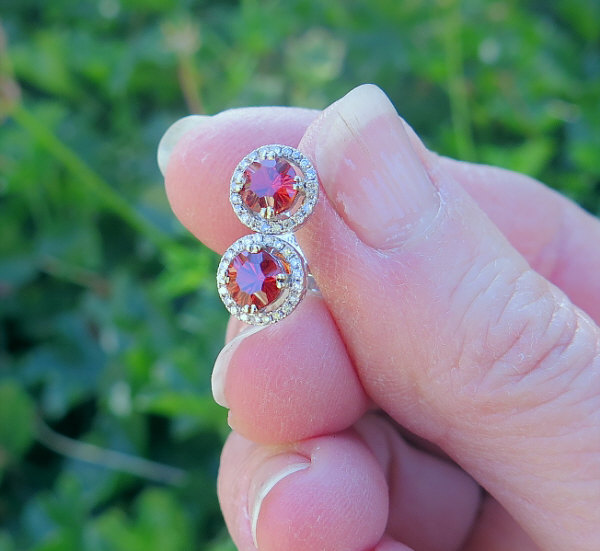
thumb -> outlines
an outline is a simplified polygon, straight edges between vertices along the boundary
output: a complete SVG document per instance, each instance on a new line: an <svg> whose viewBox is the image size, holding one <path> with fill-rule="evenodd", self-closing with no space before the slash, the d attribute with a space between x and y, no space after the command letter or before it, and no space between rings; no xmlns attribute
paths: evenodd
<svg viewBox="0 0 600 551"><path fill-rule="evenodd" d="M309 128L299 147L314 160L326 195L313 219L297 234L367 392L392 417L416 433L440 445L502 502L544 549L599 549L600 543L600 340L598 328L558 289L532 270L449 173L427 169L416 152L401 120L385 95L376 86L361 86L328 108Z"/></svg>

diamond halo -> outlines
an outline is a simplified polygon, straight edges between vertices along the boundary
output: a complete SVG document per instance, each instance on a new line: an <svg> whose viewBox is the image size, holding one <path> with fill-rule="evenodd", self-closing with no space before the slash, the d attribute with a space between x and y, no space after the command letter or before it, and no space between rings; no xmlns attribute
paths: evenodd
<svg viewBox="0 0 600 551"><path fill-rule="evenodd" d="M251 152L242 159L234 171L231 179L230 190L230 201L234 211L242 223L254 231L272 235L283 234L293 232L301 226L314 209L318 199L318 179L317 172L308 158L296 149L286 145L272 144L262 146ZM250 207L245 199L245 192L249 185L253 168L260 167L265 161L288 163L294 178L294 188L295 194L291 207L281 212L277 212L271 207L267 206L258 211Z"/></svg>
<svg viewBox="0 0 600 551"><path fill-rule="evenodd" d="M308 273L306 264L301 253L285 239L273 236L257 233L244 236L232 244L227 250L222 257L217 270L217 284L219 295L225 306L231 314L246 323L259 326L264 326L277 322L291 313L302 299L306 291ZM285 265L288 272L285 278L281 283L281 291L275 300L259 308L247 304L243 306L234 300L229 284L230 280L229 272L233 262L239 255L256 253L267 250L278 256Z"/></svg>

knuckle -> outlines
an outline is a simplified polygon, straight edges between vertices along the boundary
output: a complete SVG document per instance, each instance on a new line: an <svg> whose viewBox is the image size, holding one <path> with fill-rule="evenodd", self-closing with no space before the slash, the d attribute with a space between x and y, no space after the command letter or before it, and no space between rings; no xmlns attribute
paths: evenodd
<svg viewBox="0 0 600 551"><path fill-rule="evenodd" d="M532 270L498 269L485 268L481 273L492 271L496 274L486 276L489 282L484 291L477 294L468 306L462 320L464 339L458 355L459 393L466 394L479 411L487 406L499 413L498 408L529 409L554 401L567 391L572 391L574 381L598 360L598 336L591 321L569 302L564 294Z"/></svg>

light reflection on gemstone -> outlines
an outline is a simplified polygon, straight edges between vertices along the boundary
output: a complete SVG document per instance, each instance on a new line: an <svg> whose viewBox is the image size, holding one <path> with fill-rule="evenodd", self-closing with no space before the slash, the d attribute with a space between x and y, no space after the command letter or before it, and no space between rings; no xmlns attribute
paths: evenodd
<svg viewBox="0 0 600 551"><path fill-rule="evenodd" d="M254 212L261 212L269 217L279 215L291 209L298 193L294 187L297 173L293 166L283 158L275 158L253 162L244 172L245 181L241 193L242 200L247 207Z"/></svg>
<svg viewBox="0 0 600 551"><path fill-rule="evenodd" d="M266 247L256 252L245 250L237 254L229 264L226 274L228 278L227 288L232 298L236 304L243 307L247 306L260 310L274 303L280 296L282 290L278 284L277 276L287 276L291 270L289 263L277 252L270 247Z"/></svg>

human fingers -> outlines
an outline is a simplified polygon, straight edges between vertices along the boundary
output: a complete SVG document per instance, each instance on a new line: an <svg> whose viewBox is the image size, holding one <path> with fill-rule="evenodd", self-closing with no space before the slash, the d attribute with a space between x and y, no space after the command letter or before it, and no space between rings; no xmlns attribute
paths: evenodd
<svg viewBox="0 0 600 551"><path fill-rule="evenodd" d="M492 496L487 495L484 499L478 516L467 542L461 551L541 551L539 548L499 503Z"/></svg>
<svg viewBox="0 0 600 551"><path fill-rule="evenodd" d="M600 224L597 218L590 215L558 193L530 177L501 168L464 162L440 156L427 150L411 129L407 128L412 144L430 173L448 174L464 188L498 227L509 241L526 259L532 268L563 290L573 302L585 311L598 323L600 319L600 254Z"/></svg>
<svg viewBox="0 0 600 551"><path fill-rule="evenodd" d="M319 113L313 110L295 108L271 107L267 108L249 108L228 110L212 117L203 117L192 130L186 127L175 146L169 144L170 153L168 161L163 159L163 166L166 166L165 179L166 192L173 211L184 225L207 245L218 252L222 252L236 239L249 232L236 218L229 202L228 186L232 174L239 161L251 150L268 143L298 144L305 130Z"/></svg>
<svg viewBox="0 0 600 551"><path fill-rule="evenodd" d="M446 159L426 150L412 130L408 128L412 144L432 172L447 172L467 190L514 246L526 259L532 268L558 286L596 320L600 320L600 279L596 275L600 269L600 248L595 245L600 237L600 223L567 199L528 177L507 170ZM175 213L183 224L202 241L218 252L222 252L236 239L247 232L234 215L228 201L227 184L237 163L249 150L266 143L281 143L296 146L308 126L318 115L318 111L294 108L269 108L232 109L212 117L187 117L176 123L167 133L159 154L161 166L164 172L168 197Z"/></svg>
<svg viewBox="0 0 600 551"><path fill-rule="evenodd" d="M233 235L224 239L225 244L246 231L234 220L229 226L223 224L232 210L226 200L220 207L215 198L226 198L226 193L215 192L225 186L236 160L225 155L234 146L245 152L261 142L275 141L295 145L316 112L294 109L253 108L229 111L215 117L188 118L175 125L179 139L173 139L173 131L167 133L170 151L178 141L180 152L170 161L176 174L167 178L167 185L174 208L184 222L201 237L215 244L222 235ZM258 351L250 345L253 336L250 332L227 349L230 362L220 361L216 379L218 396L226 397L228 384L245 392L232 391L232 398L227 400L232 424L248 437L263 441L292 440L322 434L323 423L313 423L313 418L326 418L331 428L341 429L355 421L361 407L353 407L338 419L319 409L324 401L315 399L312 404L304 398L317 398L324 393L301 393L299 389L332 388L345 389L353 377L342 376L336 385L334 376L351 373L350 369L320 371L314 367L324 365L318 348L309 347L299 356L314 369L282 370L280 353L285 343L278 345L271 335L263 334L257 342ZM544 259L555 256L563 264L573 264L566 249L557 246L559 233L553 224L556 220L579 213L578 208L542 186L516 174L489 167L480 167L441 159L450 164L460 181L502 227L505 232L541 271L554 272L553 263ZM290 377L286 383L298 389L296 400L285 402L276 391L274 381L280 382L285 373ZM519 216L514 224L510 216L514 211L525 212L533 202L551 215ZM244 370L248 357L261 357L261 377L255 377L253 369ZM583 223L571 225L572 241L585 232ZM211 205L209 213L215 213L215 220L196 215L203 205ZM228 335L228 340L238 333L243 324L233 319ZM430 153L427 161L433 170L436 157ZM595 278L582 276L584 289ZM264 415L268 410L280 412L278 417ZM232 361L237 365L228 376L228 364ZM318 377L320 381L305 378L310 373ZM261 344L268 336L273 346ZM243 341L245 350L233 351ZM181 143L182 129L189 133ZM310 324L311 314L304 318ZM580 256L593 258L591 253ZM261 379L261 387L255 384ZM508 188L509 194L501 193ZM245 399L238 403L237 397Z"/></svg>
<svg viewBox="0 0 600 551"><path fill-rule="evenodd" d="M440 157L437 162L440 172L447 172L462 185L534 269L565 292L573 302L581 308L598 323L600 319L600 266L600 222L564 197L533 179L501 168L471 164ZM431 171L435 172L435 161L428 163Z"/></svg>
<svg viewBox="0 0 600 551"><path fill-rule="evenodd" d="M316 163L326 194L310 222L297 234L368 395L401 424L439 445L482 483L529 532L543 549L596 549L600 544L600 359L600 333L597 326L558 289L532 270L448 172L430 172L415 152L403 124L384 93L370 85L355 90L326 110L309 128L299 147Z"/></svg>
<svg viewBox="0 0 600 551"><path fill-rule="evenodd" d="M429 551L450 551L459 549L470 531L479 507L480 494L477 485L457 467L410 447L381 418L369 415L354 430L290 445L274 447L257 445L233 433L224 449L219 477L219 498L229 530L240 551L255 549L254 544L262 551L277 549L312 551L363 551L367 549L402 549L400 542L410 548Z"/></svg>
<svg viewBox="0 0 600 551"><path fill-rule="evenodd" d="M333 319L320 297L309 294L290 317L268 327L247 329L227 344L218 357L213 374L213 392L218 403L229 408L229 424L235 430L256 442L271 443L291 442L319 435L335 433L351 426L365 413L369 403Z"/></svg>

